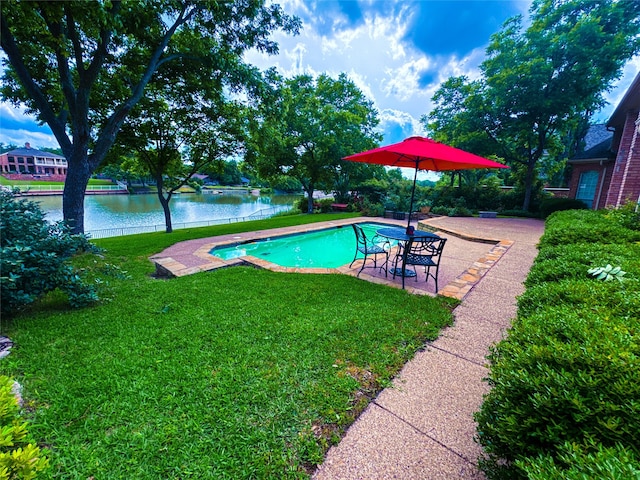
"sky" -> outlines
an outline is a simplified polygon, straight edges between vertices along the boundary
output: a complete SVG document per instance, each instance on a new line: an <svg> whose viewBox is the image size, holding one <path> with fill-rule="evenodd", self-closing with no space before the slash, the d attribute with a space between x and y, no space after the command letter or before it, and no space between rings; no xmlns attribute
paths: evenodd
<svg viewBox="0 0 640 480"><path fill-rule="evenodd" d="M273 37L279 44L279 54L271 57L250 51L245 60L261 68L275 67L287 77L303 73L315 75L325 73L335 77L344 71L378 109L384 144L394 143L412 135L425 135L419 119L432 110L431 98L441 83L451 76L466 75L472 79L477 78L491 34L498 32L504 21L511 16L522 14L526 17L531 0L275 0L286 12L302 19L303 27L298 37L277 33ZM28 142L37 147L58 147L57 143L47 126L38 126L35 120L9 104L0 102L0 142L21 145ZM622 77L605 96L609 105L595 116L598 123L606 122L640 68L640 55L626 64Z"/></svg>

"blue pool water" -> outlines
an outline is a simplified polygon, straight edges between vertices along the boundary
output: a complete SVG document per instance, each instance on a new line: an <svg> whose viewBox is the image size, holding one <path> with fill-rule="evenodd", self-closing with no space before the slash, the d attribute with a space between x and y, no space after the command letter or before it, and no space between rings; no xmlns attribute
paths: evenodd
<svg viewBox="0 0 640 480"><path fill-rule="evenodd" d="M210 254L226 260L249 255L267 260L275 264L286 267L321 268L336 268L350 263L353 259L356 248L356 240L354 231L350 225L335 227L318 231L270 238L262 240L225 247L217 247L211 250ZM361 224L368 238L372 238L375 234L376 230L387 225L372 223Z"/></svg>

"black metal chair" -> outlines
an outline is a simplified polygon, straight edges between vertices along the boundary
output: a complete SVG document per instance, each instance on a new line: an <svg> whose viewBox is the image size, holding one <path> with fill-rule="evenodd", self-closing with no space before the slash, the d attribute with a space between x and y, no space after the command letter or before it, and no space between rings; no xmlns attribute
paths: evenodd
<svg viewBox="0 0 640 480"><path fill-rule="evenodd" d="M416 267L423 266L425 270L425 282L428 282L429 278L433 278L435 282L435 291L438 292L438 273L440 261L443 249L446 242L446 238L410 238L396 257L394 263L393 276L394 280L397 274L402 276L402 288L405 289L405 278L409 276L415 277L417 283L418 279ZM413 271L407 271L407 266L413 267ZM398 262L401 262L401 268L398 269Z"/></svg>
<svg viewBox="0 0 640 480"><path fill-rule="evenodd" d="M373 257L374 264L372 268L377 268L377 255L385 255L385 262L381 265L380 270L384 268L386 277L387 275L387 267L390 247L390 243L388 239L375 235L370 239L368 239L362 227L356 224L352 224L353 229L356 237L356 250L354 258L349 266L350 268L357 259L359 254L364 255L362 266L357 275L358 277L366 266L367 257Z"/></svg>

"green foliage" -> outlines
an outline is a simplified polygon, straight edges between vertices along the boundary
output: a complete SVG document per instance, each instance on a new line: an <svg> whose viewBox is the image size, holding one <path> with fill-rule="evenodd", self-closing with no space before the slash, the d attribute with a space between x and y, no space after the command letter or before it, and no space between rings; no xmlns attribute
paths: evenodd
<svg viewBox="0 0 640 480"><path fill-rule="evenodd" d="M467 77L453 77L444 82L433 98L436 108L421 120L436 139L481 155L498 154L513 168L509 172L523 192L521 208L531 212L536 192L541 186L539 170L544 167L546 176L559 176L554 164L563 162L570 148L567 144L592 112L597 111L603 102L602 95L618 77L625 62L640 50L640 4L636 2L606 0L595 2L579 0L537 0L532 4L528 21L519 16L507 20L500 31L493 35L486 51L486 58L481 65L482 77L472 82Z"/></svg>
<svg viewBox="0 0 640 480"><path fill-rule="evenodd" d="M595 267L588 270L589 274L595 277L599 280L607 281L611 281L615 279L621 282L624 280L624 276L627 272L622 271L621 267L612 267L609 263L604 267Z"/></svg>
<svg viewBox="0 0 640 480"><path fill-rule="evenodd" d="M539 253L526 281L527 290L518 300L518 316L507 338L494 347L489 358L491 365L488 380L492 388L476 416L478 423L478 438L487 455L481 463L489 478L630 478L623 475L637 469L640 440L640 343L637 333L640 327L640 243L631 243L633 233L602 212L568 210L554 213L548 218ZM607 263L620 265L631 273L625 282L595 282L585 276L586 269ZM633 461L633 467L611 460L616 453ZM592 226L596 234L586 235Z"/></svg>
<svg viewBox="0 0 640 480"><path fill-rule="evenodd" d="M309 198L316 189L333 190L340 170L341 158L349 154L375 147L381 136L375 129L380 121L372 103L345 74L340 74L336 80L323 73L316 78L303 74L289 79L272 78L274 99L261 105L259 115L250 122L251 140L245 160L261 177L270 179L285 174L298 180ZM311 213L312 207L310 202L307 207L307 213Z"/></svg>
<svg viewBox="0 0 640 480"><path fill-rule="evenodd" d="M66 293L72 306L78 307L85 306L97 300L95 289L82 280L76 271L66 261L78 252L95 250L83 235L71 235L68 228L61 222L49 224L37 203L18 198L11 192L2 190L0 194L0 221L1 311L2 315L11 315L26 305L31 303L47 292L59 289Z"/></svg>
<svg viewBox="0 0 640 480"><path fill-rule="evenodd" d="M632 201L628 201L618 208L614 208L607 210L606 217L611 219L626 228L633 230L640 230L640 205Z"/></svg>
<svg viewBox="0 0 640 480"><path fill-rule="evenodd" d="M526 211L518 209L514 209L510 210L503 210L498 213L503 216L521 217L528 218L539 218L539 214Z"/></svg>
<svg viewBox="0 0 640 480"><path fill-rule="evenodd" d="M542 200L540 207L540 213L542 218L546 218L552 213L556 211L579 209L587 209L586 205L581 200L565 198L559 198L549 197Z"/></svg>
<svg viewBox="0 0 640 480"><path fill-rule="evenodd" d="M316 202L317 206L321 213L328 213L332 211L332 204L335 203L334 199L330 198L324 198L322 199L321 199Z"/></svg>
<svg viewBox="0 0 640 480"><path fill-rule="evenodd" d="M559 449L557 457L550 455L542 455L536 458L528 458L517 462L518 466L523 470L529 480L546 480L553 479L576 480L598 479L623 480L640 479L640 460L630 449L617 445L608 448L591 443L584 445L566 443Z"/></svg>
<svg viewBox="0 0 640 480"><path fill-rule="evenodd" d="M363 216L381 217L384 216L385 208L382 204L378 203L374 203L370 202L367 198L364 198L360 205L360 210Z"/></svg>
<svg viewBox="0 0 640 480"><path fill-rule="evenodd" d="M560 212L552 214L548 219L543 237L540 242L540 246L567 245L585 243L623 244L636 242L640 241L640 231L627 228L618 221L619 217L610 215L605 211L579 210L570 210L555 218Z"/></svg>
<svg viewBox="0 0 640 480"><path fill-rule="evenodd" d="M27 425L21 418L19 414L19 408L17 399L12 389L13 381L5 375L0 375L0 479L30 480L37 478L38 474L45 471L49 468L49 461L45 453L37 446L30 441L27 430Z"/></svg>
<svg viewBox="0 0 640 480"><path fill-rule="evenodd" d="M440 206L432 208L431 212L437 215L440 215L454 217L469 217L473 215L472 211L464 207L460 206L454 207L447 207Z"/></svg>

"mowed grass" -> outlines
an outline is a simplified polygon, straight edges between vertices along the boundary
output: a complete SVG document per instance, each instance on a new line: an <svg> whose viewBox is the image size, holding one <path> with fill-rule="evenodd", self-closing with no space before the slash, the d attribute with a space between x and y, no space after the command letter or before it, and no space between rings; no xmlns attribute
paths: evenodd
<svg viewBox="0 0 640 480"><path fill-rule="evenodd" d="M17 186L30 185L57 186L64 187L64 182L58 182L43 180L10 180L1 175L0 176L0 185L7 186ZM113 181L102 179L89 179L88 185L114 185Z"/></svg>
<svg viewBox="0 0 640 480"><path fill-rule="evenodd" d="M100 241L108 249L103 260L85 256L77 262L101 280L102 304L81 310L68 310L59 295L52 294L3 330L16 342L11 354L0 362L1 373L13 375L23 384L32 435L50 448L51 478L139 479L190 478L307 478L326 452L380 389L385 386L423 344L451 322L451 300L409 295L405 292L342 275L283 274L246 267L236 267L169 280L154 280L148 256L185 233L177 235L140 235ZM342 216L295 216L198 230L225 232Z"/></svg>

